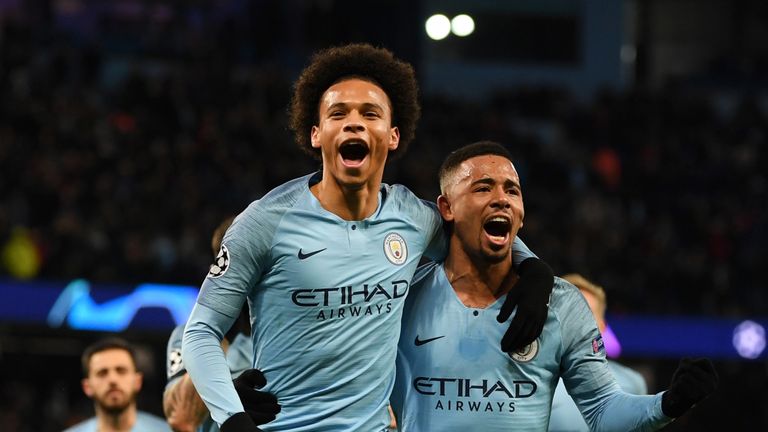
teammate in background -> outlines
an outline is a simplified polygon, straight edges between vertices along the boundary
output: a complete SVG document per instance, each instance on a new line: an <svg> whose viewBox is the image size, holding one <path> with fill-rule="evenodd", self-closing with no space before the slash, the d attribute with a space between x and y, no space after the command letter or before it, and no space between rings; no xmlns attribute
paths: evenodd
<svg viewBox="0 0 768 432"><path fill-rule="evenodd" d="M549 426L549 432L586 432L590 430L573 400L567 392L562 378L558 383L553 400ZM577 287L586 300L595 319L599 332L603 335L606 327L605 321L606 297L604 289L600 286L594 284L579 274L568 274L561 277ZM644 395L648 393L646 381L641 374L610 359L607 359L608 367L622 390L627 393L640 395Z"/></svg>
<svg viewBox="0 0 768 432"><path fill-rule="evenodd" d="M137 410L136 397L142 386L142 373L137 371L133 347L125 340L115 337L110 337L98 341L88 346L82 355L82 365L85 378L82 381L82 387L85 394L94 401L95 417L68 428L64 432L170 432L169 427L162 418Z"/></svg>
<svg viewBox="0 0 768 432"><path fill-rule="evenodd" d="M515 285L509 292L501 282L512 269L508 258L513 240L523 224L524 208L519 178L506 148L494 142L480 142L459 149L447 157L440 170L441 195L437 204L451 231L449 253L444 263L432 263L420 268L413 283L413 292L406 301L398 352L397 379L392 400L400 431L435 431L500 430L543 431L547 428L554 389L561 376L592 430L627 431L656 429L671 421L714 390L718 378L709 360L683 361L674 376L669 390L659 395L641 396L623 393L609 371L600 334L587 304L574 286L559 277L555 279L546 323L540 337L522 350L508 354L499 350L496 341L504 330L494 319L504 296L514 293Z"/></svg>
<svg viewBox="0 0 768 432"><path fill-rule="evenodd" d="M277 396L283 411L263 430L320 431L385 431L389 425L388 402L394 379L395 358L403 303L421 255L441 260L447 251L441 218L434 206L420 200L403 186L381 184L386 159L404 153L412 139L419 114L416 79L410 65L395 58L389 51L362 44L327 49L315 55L296 83L292 100L290 125L300 146L322 161L322 170L277 187L240 214L226 233L220 253L222 265L211 267L183 334L182 355L193 382L223 432L256 430L229 378L229 372L219 342L236 317L245 299L250 305L255 368L263 371L267 382L263 390ZM552 271L520 242L516 242L514 258L521 277L519 297L509 297L509 310L498 318L504 322L517 304L517 313L500 344L508 350L525 345L541 332L552 282Z"/></svg>
<svg viewBox="0 0 768 432"><path fill-rule="evenodd" d="M168 423L174 432L219 432L219 427L211 418L207 408L197 392L184 366L181 349L184 326L180 325L175 328L169 339L167 349L167 376L168 380L163 397L163 408ZM222 342L222 348L225 353L232 378L237 377L252 366L253 346L250 336L250 328L247 305L243 305L240 315ZM220 250L224 234L232 223L235 217L228 217L214 231L211 241L212 252L215 258ZM269 403L262 407L261 411L264 415L263 423L273 420L279 409L273 395L264 395L264 403L269 399L274 399L274 403Z"/></svg>

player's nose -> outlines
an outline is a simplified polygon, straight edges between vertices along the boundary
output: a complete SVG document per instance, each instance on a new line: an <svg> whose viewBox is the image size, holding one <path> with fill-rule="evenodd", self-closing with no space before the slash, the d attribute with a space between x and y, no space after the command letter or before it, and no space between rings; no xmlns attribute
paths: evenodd
<svg viewBox="0 0 768 432"><path fill-rule="evenodd" d="M501 188L494 188L491 203L491 207L496 208L503 209L507 209L511 207L511 202L509 197L506 192Z"/></svg>
<svg viewBox="0 0 768 432"><path fill-rule="evenodd" d="M365 126L359 113L353 111L346 117L343 129L346 133L347 132L357 133L365 131Z"/></svg>

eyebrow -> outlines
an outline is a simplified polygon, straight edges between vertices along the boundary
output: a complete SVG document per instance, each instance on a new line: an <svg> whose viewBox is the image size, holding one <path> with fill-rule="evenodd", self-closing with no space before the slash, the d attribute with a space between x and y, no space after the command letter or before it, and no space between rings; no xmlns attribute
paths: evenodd
<svg viewBox="0 0 768 432"><path fill-rule="evenodd" d="M375 109L381 111L385 110L381 105L374 103L366 102L361 104L361 110ZM338 102L333 104L326 109L326 112L331 111L338 108L342 108L347 109L349 104L345 102Z"/></svg>
<svg viewBox="0 0 768 432"><path fill-rule="evenodd" d="M481 184L491 185L495 185L497 182L493 179L489 177L486 177L479 179L472 182L472 185ZM520 188L520 184L516 181L511 179L506 179L504 182L505 187L510 185L514 187Z"/></svg>

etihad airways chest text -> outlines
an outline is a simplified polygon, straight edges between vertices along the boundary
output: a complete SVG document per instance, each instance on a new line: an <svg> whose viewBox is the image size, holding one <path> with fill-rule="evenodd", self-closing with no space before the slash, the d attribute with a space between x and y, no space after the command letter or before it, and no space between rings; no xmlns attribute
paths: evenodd
<svg viewBox="0 0 768 432"><path fill-rule="evenodd" d="M351 285L336 287L291 290L291 300L295 305L304 308L312 308L317 310L316 319L321 320L334 318L339 319L358 316L377 315L392 312L392 301L404 298L408 292L409 284L408 280L395 280L395 281L357 286Z"/></svg>

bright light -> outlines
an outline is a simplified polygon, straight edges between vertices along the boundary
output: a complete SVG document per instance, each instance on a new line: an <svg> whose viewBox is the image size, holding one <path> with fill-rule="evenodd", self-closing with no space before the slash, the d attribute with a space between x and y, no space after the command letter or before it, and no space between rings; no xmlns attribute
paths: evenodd
<svg viewBox="0 0 768 432"><path fill-rule="evenodd" d="M475 24L473 18L470 16L465 14L461 14L454 17L451 21L451 28L453 33L457 36L464 37L472 34L475 28Z"/></svg>
<svg viewBox="0 0 768 432"><path fill-rule="evenodd" d="M743 322L735 328L733 336L733 344L740 356L749 359L754 359L761 355L766 347L766 331L761 325L753 321L748 320Z"/></svg>
<svg viewBox="0 0 768 432"><path fill-rule="evenodd" d="M431 39L436 40L441 40L448 36L451 30L451 24L449 19L444 15L440 14L436 14L427 19L425 26L427 34Z"/></svg>

